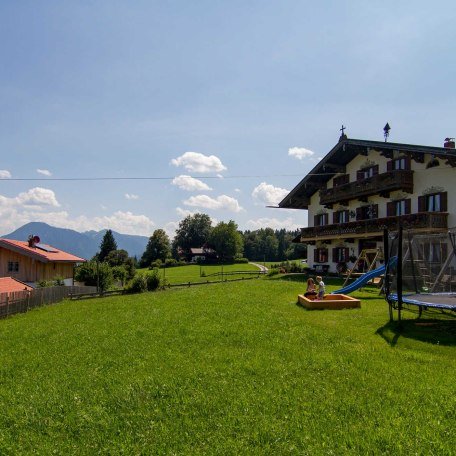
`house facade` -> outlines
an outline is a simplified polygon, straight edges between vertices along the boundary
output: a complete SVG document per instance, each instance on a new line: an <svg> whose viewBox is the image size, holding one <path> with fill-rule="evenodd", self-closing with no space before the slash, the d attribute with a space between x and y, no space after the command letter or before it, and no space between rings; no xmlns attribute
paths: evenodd
<svg viewBox="0 0 456 456"><path fill-rule="evenodd" d="M86 260L48 245L33 241L38 238L33 236L27 241L22 241L3 238L0 238L0 277L11 277L32 286L41 281L53 280L57 277L63 278L66 285L72 285L73 279L74 266L79 263L85 262Z"/></svg>
<svg viewBox="0 0 456 456"><path fill-rule="evenodd" d="M456 153L454 140L446 138L444 147L432 147L416 145L349 139L344 135L325 157L317 164L279 204L279 208L296 209L308 209L308 226L302 229L296 241L308 244L308 266L324 271L337 272L341 265L348 265L364 251L381 251L383 244L383 228L394 230L399 226L430 233L447 232L449 227L456 227ZM442 254L430 246L428 254L436 256Z"/></svg>

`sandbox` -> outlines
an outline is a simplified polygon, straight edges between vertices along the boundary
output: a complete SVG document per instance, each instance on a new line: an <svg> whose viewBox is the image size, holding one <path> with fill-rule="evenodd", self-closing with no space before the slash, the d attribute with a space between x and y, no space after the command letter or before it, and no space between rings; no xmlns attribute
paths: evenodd
<svg viewBox="0 0 456 456"><path fill-rule="evenodd" d="M322 300L313 300L308 298L303 295L298 295L298 300L299 304L307 309L338 309L357 308L361 308L361 303L359 299L356 299L344 294L326 294Z"/></svg>

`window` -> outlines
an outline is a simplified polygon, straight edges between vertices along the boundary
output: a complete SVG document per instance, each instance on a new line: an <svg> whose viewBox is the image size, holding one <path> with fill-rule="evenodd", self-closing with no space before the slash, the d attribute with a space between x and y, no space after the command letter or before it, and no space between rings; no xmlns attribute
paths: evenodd
<svg viewBox="0 0 456 456"><path fill-rule="evenodd" d="M418 199L418 212L447 212L447 192L441 192L427 195L420 196Z"/></svg>
<svg viewBox="0 0 456 456"><path fill-rule="evenodd" d="M340 211L335 211L333 214L333 223L335 224L348 223L349 221L349 211L347 210L342 210Z"/></svg>
<svg viewBox="0 0 456 456"><path fill-rule="evenodd" d="M409 214L411 213L411 200L409 199L401 199L403 200L399 200L387 203L387 216L399 216Z"/></svg>
<svg viewBox="0 0 456 456"><path fill-rule="evenodd" d="M338 247L333 249L333 262L339 263L342 262L348 262L349 260L349 249L345 247Z"/></svg>
<svg viewBox="0 0 456 456"><path fill-rule="evenodd" d="M410 158L408 157L403 156L396 159L392 160L387 163L387 169L388 171L397 170L410 170L411 167L410 162Z"/></svg>
<svg viewBox="0 0 456 456"><path fill-rule="evenodd" d="M376 204L370 204L372 205L363 206L356 209L356 220L360 220L375 219L378 217L378 205Z"/></svg>
<svg viewBox="0 0 456 456"><path fill-rule="evenodd" d="M333 178L333 187L338 187L345 184L349 183L349 175L347 174Z"/></svg>
<svg viewBox="0 0 456 456"><path fill-rule="evenodd" d="M314 217L314 226L323 226L328 224L328 214L326 213L322 213L324 214L319 214Z"/></svg>
<svg viewBox="0 0 456 456"><path fill-rule="evenodd" d="M326 248L316 248L314 251L314 262L317 263L324 263L328 261L328 249Z"/></svg>
<svg viewBox="0 0 456 456"><path fill-rule="evenodd" d="M18 262L8 261L7 270L10 273L19 272L19 264Z"/></svg>
<svg viewBox="0 0 456 456"><path fill-rule="evenodd" d="M360 181L374 176L378 174L379 167L378 165L374 165L362 169L358 171L357 172L357 181Z"/></svg>

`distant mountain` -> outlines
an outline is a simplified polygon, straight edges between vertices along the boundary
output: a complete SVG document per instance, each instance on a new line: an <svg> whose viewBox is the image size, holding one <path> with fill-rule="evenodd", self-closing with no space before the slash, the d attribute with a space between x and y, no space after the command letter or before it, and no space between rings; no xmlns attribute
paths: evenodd
<svg viewBox="0 0 456 456"><path fill-rule="evenodd" d="M42 222L31 222L19 228L13 232L5 235L2 237L19 240L27 240L30 234L39 236L42 242L86 259L90 259L96 254L98 250L106 230L98 231L89 231L81 233L74 230L54 227ZM112 231L119 249L123 249L127 251L130 256L135 256L139 259L145 250L149 238L145 236L129 235L122 234Z"/></svg>

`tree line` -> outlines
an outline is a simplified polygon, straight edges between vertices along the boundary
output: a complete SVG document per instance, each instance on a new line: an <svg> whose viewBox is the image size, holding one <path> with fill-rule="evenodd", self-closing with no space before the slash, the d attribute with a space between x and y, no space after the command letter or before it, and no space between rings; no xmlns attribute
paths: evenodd
<svg viewBox="0 0 456 456"><path fill-rule="evenodd" d="M211 218L206 214L198 213L186 217L180 222L172 241L163 229L156 229L149 239L146 249L139 262L140 267L147 267L158 261L166 262L172 259L177 260L190 257L190 249L199 248L214 249L220 261L234 261L241 258L247 258L254 261L277 261L306 258L306 245L293 243L293 239L298 235L299 231L276 230L265 228L253 231L240 231L237 224L232 220L228 222L220 222L213 228Z"/></svg>

